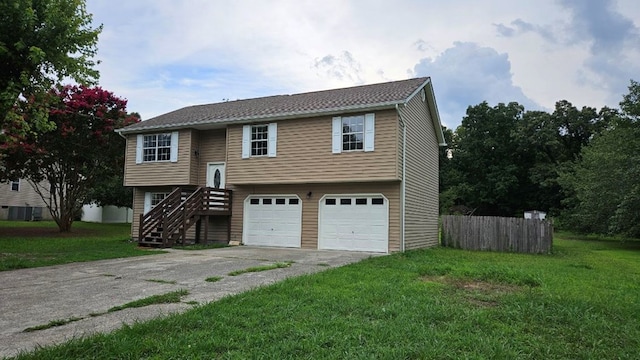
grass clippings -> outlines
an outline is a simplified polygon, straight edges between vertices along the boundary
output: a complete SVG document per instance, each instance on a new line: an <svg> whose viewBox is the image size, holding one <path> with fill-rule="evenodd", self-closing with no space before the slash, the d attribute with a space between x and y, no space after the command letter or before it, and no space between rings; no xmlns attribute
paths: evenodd
<svg viewBox="0 0 640 360"><path fill-rule="evenodd" d="M173 280L154 279L153 279L145 279L145 281L150 282L158 283L163 284L173 284L173 285L177 284L177 281Z"/></svg>
<svg viewBox="0 0 640 360"><path fill-rule="evenodd" d="M227 274L229 276L236 276L247 273L267 271L282 268L286 268L291 266L295 262L291 261L285 262L278 262L273 264L253 267L251 267L244 269L233 271Z"/></svg>
<svg viewBox="0 0 640 360"><path fill-rule="evenodd" d="M163 294L155 295L144 298L130 302L125 304L113 307L107 310L107 312L113 312L122 310L130 308L138 308L158 304L177 303L181 302L182 298L190 293L186 290L183 289Z"/></svg>
<svg viewBox="0 0 640 360"><path fill-rule="evenodd" d="M54 320L49 322L49 323L32 327L27 328L22 331L24 332L31 332L48 329L51 328L65 325L69 323L79 321L84 319L84 317L71 317L73 318Z"/></svg>

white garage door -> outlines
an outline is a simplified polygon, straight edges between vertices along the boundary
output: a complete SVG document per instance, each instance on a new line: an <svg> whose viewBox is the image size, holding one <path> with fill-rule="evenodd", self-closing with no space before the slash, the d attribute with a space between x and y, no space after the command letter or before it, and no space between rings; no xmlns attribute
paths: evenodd
<svg viewBox="0 0 640 360"><path fill-rule="evenodd" d="M245 245L273 246L282 247L301 247L301 221L302 207L300 199L294 195L284 195L280 196L268 195L252 195L247 198L244 203L244 218L243 241Z"/></svg>
<svg viewBox="0 0 640 360"><path fill-rule="evenodd" d="M338 195L324 197L320 200L319 211L319 236L318 249L326 249L381 252L388 252L388 200L381 195Z"/></svg>

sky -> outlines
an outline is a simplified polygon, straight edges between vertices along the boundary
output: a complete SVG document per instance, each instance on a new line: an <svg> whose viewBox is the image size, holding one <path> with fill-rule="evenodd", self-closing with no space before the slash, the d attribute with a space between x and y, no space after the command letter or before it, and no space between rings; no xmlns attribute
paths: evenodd
<svg viewBox="0 0 640 360"><path fill-rule="evenodd" d="M557 100L567 100L579 107L617 107L632 78L640 82L640 3L636 0L360 0L134 0L87 0L87 11L93 15L93 25L104 25L98 44L100 86L128 100L128 110L140 113L144 120L187 106L274 95L288 94L370 84L426 76L431 76L442 124L450 128L458 127L468 107L487 101L491 106L516 101L531 110L552 111Z"/></svg>

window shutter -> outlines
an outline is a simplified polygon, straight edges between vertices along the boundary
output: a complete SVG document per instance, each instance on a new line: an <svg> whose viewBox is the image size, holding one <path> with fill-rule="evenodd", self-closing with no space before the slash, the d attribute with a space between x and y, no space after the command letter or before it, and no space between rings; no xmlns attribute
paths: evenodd
<svg viewBox="0 0 640 360"><path fill-rule="evenodd" d="M244 125L243 128L242 149L242 157L243 159L248 158L250 157L251 145L251 126L249 125Z"/></svg>
<svg viewBox="0 0 640 360"><path fill-rule="evenodd" d="M145 192L144 195L144 209L143 214L144 214L148 213L151 209L151 193L149 192Z"/></svg>
<svg viewBox="0 0 640 360"><path fill-rule="evenodd" d="M140 135L137 135L136 150L136 164L139 164L143 162L143 147L144 137L142 134L138 134Z"/></svg>
<svg viewBox="0 0 640 360"><path fill-rule="evenodd" d="M175 131L171 133L171 148L170 161L173 162L177 162L178 160L178 140L179 142L178 136L179 132Z"/></svg>
<svg viewBox="0 0 640 360"><path fill-rule="evenodd" d="M342 149L342 121L341 117L334 117L332 125L332 153L341 153Z"/></svg>
<svg viewBox="0 0 640 360"><path fill-rule="evenodd" d="M268 156L271 157L276 157L277 139L277 123L269 123L268 126Z"/></svg>
<svg viewBox="0 0 640 360"><path fill-rule="evenodd" d="M370 151L374 151L375 133L375 114L371 113L365 115L364 138L364 151L368 152Z"/></svg>

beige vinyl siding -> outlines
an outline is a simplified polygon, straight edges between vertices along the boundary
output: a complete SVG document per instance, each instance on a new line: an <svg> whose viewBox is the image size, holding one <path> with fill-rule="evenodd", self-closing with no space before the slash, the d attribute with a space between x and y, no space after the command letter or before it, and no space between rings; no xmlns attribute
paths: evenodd
<svg viewBox="0 0 640 360"><path fill-rule="evenodd" d="M125 163L125 175L124 186L153 186L176 185L196 185L196 179L193 179L191 168L193 164L191 155L193 154L191 142L192 142L192 136L195 130L185 129L179 131L178 157L177 162L152 162L136 164L136 150L137 134L127 135Z"/></svg>
<svg viewBox="0 0 640 360"><path fill-rule="evenodd" d="M429 246L434 246L438 244L438 160L438 145L433 124L428 109L427 103L422 101L421 94L416 94L405 107L401 109L401 115L406 127L406 171L404 175L405 183L405 250Z"/></svg>
<svg viewBox="0 0 640 360"><path fill-rule="evenodd" d="M191 136L189 158L190 163L189 168L189 179L190 183L195 185L199 185L199 173L200 167L199 144L202 138L200 132L192 129ZM198 153L198 156L195 154Z"/></svg>
<svg viewBox="0 0 640 360"><path fill-rule="evenodd" d="M0 183L0 219L7 219L9 215L9 211L8 207L43 207L42 215L44 220L51 220L52 218L50 213L44 202L27 180L21 179L20 178L19 191L15 191L11 190L11 182Z"/></svg>
<svg viewBox="0 0 640 360"><path fill-rule="evenodd" d="M397 129L397 114L395 109L375 113L375 148L373 152L355 151L332 154L332 117L328 116L305 119L298 119L278 121L277 146L277 157L254 157L242 160L242 125L235 125L228 128L227 184L275 184L298 183L321 183L353 181L379 181L398 180L397 157L398 142Z"/></svg>
<svg viewBox="0 0 640 360"><path fill-rule="evenodd" d="M226 129L217 129L215 130L200 131L198 135L200 140L199 145L199 167L197 179L197 184L201 186L206 186L207 166L208 163L224 163L226 160Z"/></svg>
<svg viewBox="0 0 640 360"><path fill-rule="evenodd" d="M362 183L322 184L261 185L249 186L239 186L235 187L233 195L232 213L231 240L242 241L243 219L244 200L251 194L266 195L273 194L284 195L295 194L301 199L302 207L302 232L301 247L308 249L317 249L318 243L318 219L319 201L325 194L337 194L382 193L389 201L389 252L396 252L400 250L400 183L396 181L390 182ZM306 199L309 192L313 193L310 199Z"/></svg>

